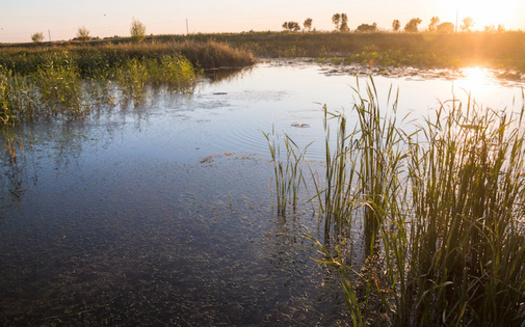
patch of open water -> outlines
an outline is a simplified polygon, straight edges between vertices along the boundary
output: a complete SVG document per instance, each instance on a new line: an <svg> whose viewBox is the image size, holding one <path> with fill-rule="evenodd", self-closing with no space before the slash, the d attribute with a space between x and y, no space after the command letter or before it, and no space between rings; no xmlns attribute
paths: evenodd
<svg viewBox="0 0 525 327"><path fill-rule="evenodd" d="M341 291L333 274L310 259L317 254L303 234L320 235L317 220L307 205L286 219L276 217L272 197L273 177L264 133L275 131L287 134L301 146L316 140L308 151L308 157L316 160L324 157L322 104L334 111L350 110L355 96L356 77L340 71L337 75L323 67L308 63L279 62L262 63L227 80L199 83L193 95L158 94L141 108L119 109L75 123L40 123L22 132L25 154L14 164L3 160L0 202L0 322L4 325L130 325L333 325L347 319ZM428 115L439 103L455 95L465 98L469 91L482 104L496 108L520 109L521 85L503 85L500 81L481 75L469 79L468 74L454 79L437 75L430 79L375 76L374 81L383 104L390 87L400 92L398 115L403 116L410 112L417 117ZM366 84L367 77L360 77L361 88Z"/></svg>

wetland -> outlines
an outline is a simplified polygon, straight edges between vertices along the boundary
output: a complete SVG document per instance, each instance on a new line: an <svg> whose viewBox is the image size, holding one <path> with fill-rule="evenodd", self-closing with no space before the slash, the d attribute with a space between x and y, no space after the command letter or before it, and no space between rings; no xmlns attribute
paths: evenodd
<svg viewBox="0 0 525 327"><path fill-rule="evenodd" d="M465 109L490 108L518 116L523 109L523 82L519 79L503 79L498 71L477 67L449 70L441 68L421 70L404 67L379 68L366 64L342 64L340 60L278 59L258 61L255 65L238 69L205 71L204 77L192 76L190 85L173 89L144 85L139 97L111 84L104 92L115 99L108 110L88 110L80 119L51 112L52 119L14 114L23 121L5 130L2 142L0 213L0 322L6 326L165 325L235 326L346 325L352 322L391 325L424 322L425 314L401 315L411 301L398 301L397 295L380 290L386 299L368 294L375 288L394 289L378 281L382 275L395 285L408 275L389 275L380 268L373 277L365 277L365 270L388 260L388 244L394 238L380 237L375 265L368 254L363 208L357 210L343 242L325 222L323 209L313 205L312 198L321 198L315 187L327 169L327 146L338 149L339 119L325 120L326 113L345 114L347 124L358 127L360 117L353 106L378 102L382 114L399 117L399 128L410 134L447 104L462 101ZM296 151L307 148L296 210L278 215L274 163L287 163L285 139L293 140ZM438 264L423 267L436 278L433 290L444 290L451 283L459 284L460 276L441 276ZM453 307L460 315L447 317L447 323L480 321L480 312ZM430 300L416 291L418 284L409 291L419 295L416 308L452 298L453 294L434 294ZM512 277L518 280L525 268L508 253ZM392 213L383 231L404 232ZM523 239L523 227L506 221L512 238ZM517 303L508 315L514 324L523 314L523 303ZM280 151L272 164L268 143L273 140ZM372 83L377 94L371 98L359 98ZM513 163L519 178L524 164L519 157ZM326 242L326 230L332 230L335 240ZM468 290L486 282L473 279ZM343 261L349 266L348 273L340 273ZM353 289L363 300L350 300ZM523 293L508 295L524 301ZM522 203L523 194L508 208ZM394 94L396 111L389 111ZM373 200L369 206L374 208L381 201ZM391 269L398 274L404 264ZM523 192L521 177L516 188ZM525 252L520 244L518 258ZM421 170L433 168L421 163ZM523 213L517 209L516 220Z"/></svg>

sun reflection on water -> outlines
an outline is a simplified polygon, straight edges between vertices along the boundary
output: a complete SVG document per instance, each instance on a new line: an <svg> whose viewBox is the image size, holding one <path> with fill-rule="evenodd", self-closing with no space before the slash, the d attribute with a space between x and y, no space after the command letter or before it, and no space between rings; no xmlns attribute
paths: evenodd
<svg viewBox="0 0 525 327"><path fill-rule="evenodd" d="M489 70L484 68L478 67L469 67L462 70L465 77L461 81L461 87L465 89L466 91L474 93L478 93L488 86L489 82L493 77Z"/></svg>

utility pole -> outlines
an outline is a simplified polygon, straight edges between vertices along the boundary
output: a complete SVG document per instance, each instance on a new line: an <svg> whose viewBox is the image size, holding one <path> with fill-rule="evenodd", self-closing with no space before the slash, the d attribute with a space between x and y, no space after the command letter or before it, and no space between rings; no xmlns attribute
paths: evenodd
<svg viewBox="0 0 525 327"><path fill-rule="evenodd" d="M48 28L49 42L52 42L51 38L51 34L49 29Z"/></svg>
<svg viewBox="0 0 525 327"><path fill-rule="evenodd" d="M186 35L190 34L189 33L188 24L188 20L186 17L186 28L187 34Z"/></svg>

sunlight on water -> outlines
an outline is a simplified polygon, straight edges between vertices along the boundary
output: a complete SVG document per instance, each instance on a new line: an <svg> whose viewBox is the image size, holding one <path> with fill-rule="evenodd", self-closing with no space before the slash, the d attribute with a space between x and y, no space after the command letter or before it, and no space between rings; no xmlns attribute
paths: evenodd
<svg viewBox="0 0 525 327"><path fill-rule="evenodd" d="M472 89L476 89L477 88L481 85L486 82L486 81L489 77L489 73L487 70L480 67L469 67L462 70L465 75L465 79L469 84L469 85Z"/></svg>
<svg viewBox="0 0 525 327"><path fill-rule="evenodd" d="M484 95L488 94L493 92L495 88L498 88L498 83L497 79L494 74L494 72L486 68L476 66L464 68L461 72L462 78L458 78L455 82L455 86L456 90L461 90L463 94L461 95L469 95L473 98L479 100L484 99ZM455 95L458 95L457 91Z"/></svg>
<svg viewBox="0 0 525 327"><path fill-rule="evenodd" d="M470 67L463 70L465 78L462 82L466 83L465 84L465 88L469 90L474 93L483 89L484 86L487 86L487 83L491 77L489 72L485 69L478 67Z"/></svg>

